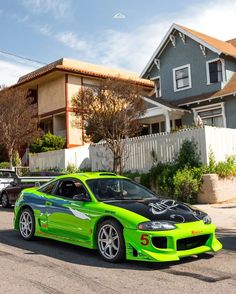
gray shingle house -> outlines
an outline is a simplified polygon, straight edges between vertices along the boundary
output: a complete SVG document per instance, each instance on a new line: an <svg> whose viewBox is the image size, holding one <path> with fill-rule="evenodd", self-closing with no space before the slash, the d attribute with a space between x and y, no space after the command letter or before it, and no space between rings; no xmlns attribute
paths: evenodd
<svg viewBox="0 0 236 294"><path fill-rule="evenodd" d="M214 126L232 128L236 128L236 39L226 41L222 41L179 25L173 24L154 53L141 74L142 78L150 79L155 82L155 90L150 95L150 97L145 98L148 109L142 121L148 133L156 133L166 131L185 125L193 125L197 120L204 124Z"/></svg>

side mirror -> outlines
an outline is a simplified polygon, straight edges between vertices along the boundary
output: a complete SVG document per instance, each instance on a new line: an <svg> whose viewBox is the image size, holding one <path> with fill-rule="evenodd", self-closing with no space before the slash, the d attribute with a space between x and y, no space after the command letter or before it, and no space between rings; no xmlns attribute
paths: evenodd
<svg viewBox="0 0 236 294"><path fill-rule="evenodd" d="M15 181L11 181L10 184L10 185L14 187L15 185L16 187L16 182Z"/></svg>
<svg viewBox="0 0 236 294"><path fill-rule="evenodd" d="M10 182L10 185L14 187L18 185L19 181L17 178L14 178L14 180Z"/></svg>
<svg viewBox="0 0 236 294"><path fill-rule="evenodd" d="M89 202L90 200L88 195L86 194L88 193L80 193L82 194L77 194L73 196L73 200L75 200L83 202Z"/></svg>

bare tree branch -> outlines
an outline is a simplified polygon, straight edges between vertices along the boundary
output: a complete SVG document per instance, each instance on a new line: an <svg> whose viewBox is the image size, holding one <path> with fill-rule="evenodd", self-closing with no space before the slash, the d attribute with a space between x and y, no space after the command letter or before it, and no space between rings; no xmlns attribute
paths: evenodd
<svg viewBox="0 0 236 294"><path fill-rule="evenodd" d="M40 135L40 131L38 127L37 104L32 104L32 98L28 96L27 90L20 88L15 89L13 88L5 88L0 91L0 144L4 145L8 153L10 164L12 167L12 158L13 152L17 150L24 145L30 143L37 137Z"/></svg>
<svg viewBox="0 0 236 294"><path fill-rule="evenodd" d="M141 127L138 120L145 112L144 103L142 97L142 89L130 81L123 82L116 78L112 79L103 79L97 87L82 87L78 93L78 94L73 97L72 102L76 116L84 115L82 120L85 125L86 133L94 143L103 139L107 144L108 148L112 151L114 160L113 168L115 172L120 173L121 171L121 161L125 146L124 139L135 135L140 131Z"/></svg>

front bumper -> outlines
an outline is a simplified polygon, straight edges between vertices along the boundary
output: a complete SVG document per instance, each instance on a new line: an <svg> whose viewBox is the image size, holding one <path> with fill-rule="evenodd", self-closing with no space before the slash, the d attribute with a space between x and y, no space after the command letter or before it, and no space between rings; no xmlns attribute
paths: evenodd
<svg viewBox="0 0 236 294"><path fill-rule="evenodd" d="M205 225L202 220L196 222L176 224L177 229L165 231L144 231L124 228L124 234L126 246L126 258L130 260L157 261L155 262L176 261L183 257L199 254L206 252L214 252L218 251L222 248L222 244L216 239L215 232L215 225L211 224Z"/></svg>

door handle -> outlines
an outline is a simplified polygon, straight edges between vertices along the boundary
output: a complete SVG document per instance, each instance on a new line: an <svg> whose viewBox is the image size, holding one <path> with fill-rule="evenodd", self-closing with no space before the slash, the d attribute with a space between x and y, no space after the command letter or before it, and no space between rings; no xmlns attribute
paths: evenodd
<svg viewBox="0 0 236 294"><path fill-rule="evenodd" d="M46 206L52 206L52 203L48 201L46 201L45 205L46 203Z"/></svg>

